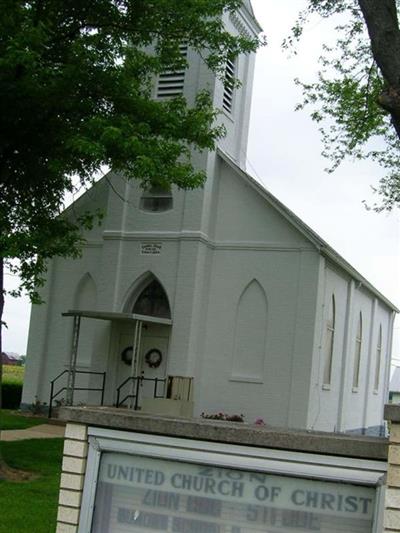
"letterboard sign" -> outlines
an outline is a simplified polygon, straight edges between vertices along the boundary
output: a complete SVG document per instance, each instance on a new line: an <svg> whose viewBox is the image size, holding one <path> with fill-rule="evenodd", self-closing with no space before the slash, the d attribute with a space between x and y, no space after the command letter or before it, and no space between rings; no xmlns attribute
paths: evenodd
<svg viewBox="0 0 400 533"><path fill-rule="evenodd" d="M112 452L104 452L101 456L93 519L92 531L98 533L117 533L163 531L181 533L301 533L310 532L333 533L372 533L376 493L375 488L348 484L274 475L262 472L253 472Z"/></svg>

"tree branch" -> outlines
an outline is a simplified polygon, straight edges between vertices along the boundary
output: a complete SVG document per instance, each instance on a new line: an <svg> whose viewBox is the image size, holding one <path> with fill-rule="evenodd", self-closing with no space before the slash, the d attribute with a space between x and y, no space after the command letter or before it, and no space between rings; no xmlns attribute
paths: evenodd
<svg viewBox="0 0 400 533"><path fill-rule="evenodd" d="M393 125L400 139L400 33L399 22L397 12L396 0L358 0L369 34L373 56L379 68L386 83L386 90L378 97L378 102L381 107L390 113Z"/></svg>

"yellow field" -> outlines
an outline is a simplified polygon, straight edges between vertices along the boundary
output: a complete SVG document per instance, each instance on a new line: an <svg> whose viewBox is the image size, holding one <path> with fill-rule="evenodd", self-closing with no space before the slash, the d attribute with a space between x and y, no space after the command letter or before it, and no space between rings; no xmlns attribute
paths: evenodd
<svg viewBox="0 0 400 533"><path fill-rule="evenodd" d="M3 365L3 382L6 383L15 383L20 384L22 385L24 377L24 367L21 366Z"/></svg>

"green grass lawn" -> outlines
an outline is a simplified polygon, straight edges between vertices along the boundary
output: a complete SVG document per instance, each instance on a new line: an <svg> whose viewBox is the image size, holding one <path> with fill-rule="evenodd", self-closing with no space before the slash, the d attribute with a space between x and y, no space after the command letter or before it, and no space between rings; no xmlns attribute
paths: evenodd
<svg viewBox="0 0 400 533"><path fill-rule="evenodd" d="M11 442L0 442L0 452L10 467L31 471L38 474L38 478L27 482L16 482L0 481L0 533L54 533L56 528L56 522L58 499L59 483L61 468L63 443L63 439L36 439Z"/></svg>
<svg viewBox="0 0 400 533"><path fill-rule="evenodd" d="M0 411L0 430L23 429L31 427L48 422L47 418L27 416L19 414L16 411L4 409Z"/></svg>
<svg viewBox="0 0 400 533"><path fill-rule="evenodd" d="M23 383L25 367L21 366L7 365L3 365L2 373L3 373L2 379L4 383L13 383L22 385Z"/></svg>

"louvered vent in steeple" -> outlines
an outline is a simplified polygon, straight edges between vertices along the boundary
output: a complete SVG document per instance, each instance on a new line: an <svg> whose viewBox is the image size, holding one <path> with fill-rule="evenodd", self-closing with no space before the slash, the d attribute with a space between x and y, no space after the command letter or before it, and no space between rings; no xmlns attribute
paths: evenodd
<svg viewBox="0 0 400 533"><path fill-rule="evenodd" d="M234 90L234 81L236 73L236 64L235 60L227 59L226 67L225 72L224 93L223 98L223 108L229 113L231 113L233 108Z"/></svg>
<svg viewBox="0 0 400 533"><path fill-rule="evenodd" d="M160 73L158 81L156 97L160 99L171 98L182 95L183 94L185 77L185 69L183 66L182 69L177 71L168 70ZM188 49L187 44L181 44L179 48L183 58L187 59Z"/></svg>

